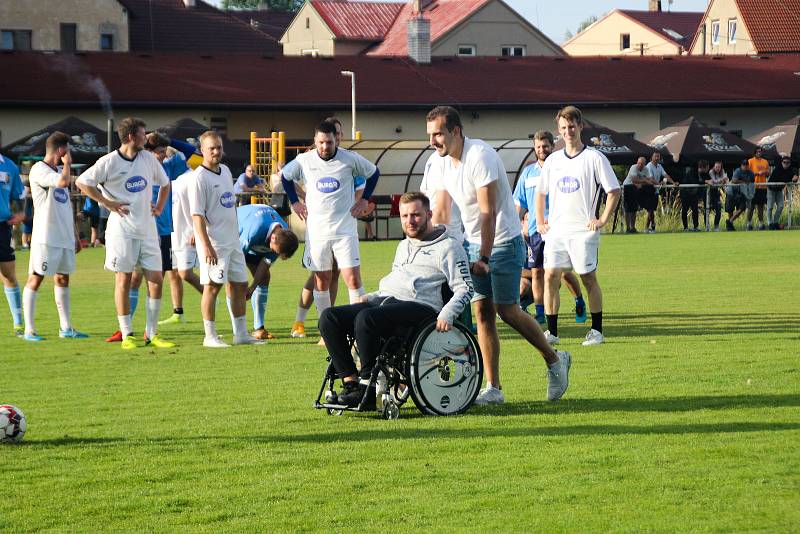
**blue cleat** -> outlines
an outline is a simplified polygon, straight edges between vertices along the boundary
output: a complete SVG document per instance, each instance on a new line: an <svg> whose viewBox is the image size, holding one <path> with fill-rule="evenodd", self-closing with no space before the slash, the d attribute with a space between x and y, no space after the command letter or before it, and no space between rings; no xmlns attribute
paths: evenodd
<svg viewBox="0 0 800 534"><path fill-rule="evenodd" d="M544 313L537 313L535 316L536 321L541 325L547 324L546 323L546 318Z"/></svg>
<svg viewBox="0 0 800 534"><path fill-rule="evenodd" d="M62 338L81 339L85 339L89 337L87 334L78 331L73 328L66 330L59 330L59 337Z"/></svg>
<svg viewBox="0 0 800 534"><path fill-rule="evenodd" d="M575 313L575 319L576 323L585 323L587 319L586 308L585 304L576 304Z"/></svg>
<svg viewBox="0 0 800 534"><path fill-rule="evenodd" d="M45 338L44 338L40 336L34 332L27 332L23 335L23 339L27 341L36 342L44 341Z"/></svg>

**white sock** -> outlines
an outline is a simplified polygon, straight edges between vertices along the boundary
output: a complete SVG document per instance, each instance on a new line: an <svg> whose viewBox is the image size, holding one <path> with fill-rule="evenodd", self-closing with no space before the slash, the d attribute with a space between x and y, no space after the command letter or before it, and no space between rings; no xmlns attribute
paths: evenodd
<svg viewBox="0 0 800 534"><path fill-rule="evenodd" d="M365 291L363 286L358 287L360 288L354 289L348 289L349 295L349 303L351 304L360 303L360 297L364 295Z"/></svg>
<svg viewBox="0 0 800 534"><path fill-rule="evenodd" d="M232 301L230 297L226 297L226 302L227 308L232 325L235 321L235 319L232 308Z"/></svg>
<svg viewBox="0 0 800 534"><path fill-rule="evenodd" d="M132 323L132 319L130 314L126 315L118 316L118 321L121 333L123 338L133 334Z"/></svg>
<svg viewBox="0 0 800 534"><path fill-rule="evenodd" d="M25 329L26 334L35 332L34 315L35 317L35 307L38 291L31 289L26 286L23 290L23 310Z"/></svg>
<svg viewBox="0 0 800 534"><path fill-rule="evenodd" d="M246 315L242 315L242 316L234 318L232 322L233 330L233 334L234 338L245 338L248 334L247 330Z"/></svg>
<svg viewBox="0 0 800 534"><path fill-rule="evenodd" d="M203 323L204 323L205 337L210 339L211 338L217 338L218 336L216 329L215 321L204 320Z"/></svg>
<svg viewBox="0 0 800 534"><path fill-rule="evenodd" d="M331 300L329 291L320 291L314 290L313 293L315 305L319 316L327 309L331 307Z"/></svg>
<svg viewBox="0 0 800 534"><path fill-rule="evenodd" d="M146 300L146 322L145 333L150 340L157 334L158 330L157 326L161 303L161 299L150 299L149 296Z"/></svg>
<svg viewBox="0 0 800 534"><path fill-rule="evenodd" d="M71 318L70 287L66 287L54 286L54 295L60 321L60 327L62 331L68 331L72 329Z"/></svg>
<svg viewBox="0 0 800 534"><path fill-rule="evenodd" d="M309 311L310 310L302 307L303 306L298 306L297 309L296 315L295 322L305 322L307 316Z"/></svg>

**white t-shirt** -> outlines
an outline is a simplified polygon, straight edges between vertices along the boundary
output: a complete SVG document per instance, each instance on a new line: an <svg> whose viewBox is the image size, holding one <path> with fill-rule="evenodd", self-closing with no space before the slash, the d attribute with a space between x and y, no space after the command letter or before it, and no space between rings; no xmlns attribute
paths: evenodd
<svg viewBox="0 0 800 534"><path fill-rule="evenodd" d="M121 217L116 211L109 214L106 232L110 235L139 239L158 239L155 218L152 214L151 206L153 195L153 186L165 186L171 183L158 159L149 151L141 151L130 161L117 150L102 157L78 178L77 183L92 186L102 186L103 197L124 204L131 213Z"/></svg>
<svg viewBox="0 0 800 534"><path fill-rule="evenodd" d="M419 190L429 198L432 210L436 204L437 193L446 189L443 182L443 172L442 159L435 151L429 158L426 164L422 181ZM460 211L457 205L451 201L451 213L450 220L446 225L448 234L461 244L464 240L464 234Z"/></svg>
<svg viewBox="0 0 800 534"><path fill-rule="evenodd" d="M34 217L31 244L74 249L75 243L73 212L68 188L60 188L56 186L61 179L61 171L54 169L42 160L33 165L29 173L30 188L34 209Z"/></svg>
<svg viewBox="0 0 800 534"><path fill-rule="evenodd" d="M460 211L465 231L466 239L470 242L477 244L481 243L480 214L477 197L477 189L496 181L496 222L494 243L499 244L521 235L521 229L506 171L502 161L493 148L481 140L465 138L460 165L456 166L450 156L440 157L436 154L433 160L442 166L442 174L445 187Z"/></svg>
<svg viewBox="0 0 800 534"><path fill-rule="evenodd" d="M349 213L355 201L354 192L354 179L359 176L369 179L377 169L375 165L357 153L338 148L334 157L326 161L320 158L316 150L312 150L299 155L282 169L282 175L285 180L303 183L306 194L305 201L308 213L307 232L311 240L351 236L357 235L357 220Z"/></svg>
<svg viewBox="0 0 800 534"><path fill-rule="evenodd" d="M190 240L194 233L189 197L188 192L189 183L194 180L195 176L192 171L188 171L180 176L172 182L172 205L173 231L171 237L171 241L173 249L183 249L192 246Z"/></svg>
<svg viewBox="0 0 800 534"><path fill-rule="evenodd" d="M607 158L596 150L586 147L578 154L571 158L567 156L564 149L559 150L550 155L545 162L542 172L539 194L549 194L549 208L548 221L550 229L547 235L569 235L588 231L587 226L590 219L597 217L600 204L600 185L607 193L620 188L619 183Z"/></svg>
<svg viewBox="0 0 800 534"><path fill-rule="evenodd" d="M220 164L219 174L214 172L201 165L191 172L194 177L188 184L188 195L191 214L205 217L207 224L207 232L212 245L217 251L239 248L238 225L236 211L236 196L234 192L233 178L229 169L226 165Z"/></svg>
<svg viewBox="0 0 800 534"><path fill-rule="evenodd" d="M661 164L654 165L652 162L648 162L646 166L651 176L656 182L660 184L666 174L665 170Z"/></svg>
<svg viewBox="0 0 800 534"><path fill-rule="evenodd" d="M633 164L630 168L626 177L623 183L624 186L629 185L636 185L633 181L634 177L641 179L646 178L652 178L652 175L650 171L647 166L643 167L640 171L637 164Z"/></svg>

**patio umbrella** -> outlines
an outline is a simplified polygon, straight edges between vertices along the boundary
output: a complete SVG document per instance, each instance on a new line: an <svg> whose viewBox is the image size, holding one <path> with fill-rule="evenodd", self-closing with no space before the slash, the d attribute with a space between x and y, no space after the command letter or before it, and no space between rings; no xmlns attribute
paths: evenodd
<svg viewBox="0 0 800 534"><path fill-rule="evenodd" d="M654 149L637 140L631 135L619 132L589 120L584 119L584 127L581 134L581 139L584 144L601 152L607 157L612 164L633 164L639 156L646 156L648 160ZM556 140L554 150L558 150L566 146L560 135Z"/></svg>
<svg viewBox="0 0 800 534"><path fill-rule="evenodd" d="M70 144L73 161L77 163L91 164L108 152L107 141L107 133L99 128L78 118L70 116L60 121L45 127L31 134L4 147L2 151L5 155L17 160L21 157L28 156L44 156L46 140L49 135L57 131L70 135L72 139Z"/></svg>
<svg viewBox="0 0 800 534"><path fill-rule="evenodd" d="M645 137L648 145L652 148L669 152L675 162L680 162L686 164L693 164L700 160L721 161L726 164L738 164L742 159L751 157L756 147L753 143L720 128L707 125L692 116L684 120Z"/></svg>
<svg viewBox="0 0 800 534"><path fill-rule="evenodd" d="M771 160L776 160L780 154L788 154L795 159L800 159L800 114L787 121L766 130L749 138L750 141L761 147L764 151L764 158Z"/></svg>

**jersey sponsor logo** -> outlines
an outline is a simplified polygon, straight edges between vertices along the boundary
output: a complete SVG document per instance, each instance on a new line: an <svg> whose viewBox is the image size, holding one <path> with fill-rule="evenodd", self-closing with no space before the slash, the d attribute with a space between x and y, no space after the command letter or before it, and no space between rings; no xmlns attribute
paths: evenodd
<svg viewBox="0 0 800 534"><path fill-rule="evenodd" d="M133 176L125 181L125 187L128 192L135 193L143 191L146 187L148 182L144 177L140 176Z"/></svg>
<svg viewBox="0 0 800 534"><path fill-rule="evenodd" d="M580 188L580 183L578 179L574 177L568 176L564 176L557 181L557 186L560 191L564 193L572 193L578 191Z"/></svg>
<svg viewBox="0 0 800 534"><path fill-rule="evenodd" d="M228 208L233 208L235 205L235 197L233 193L228 191L221 195L220 199L220 203L223 207Z"/></svg>
<svg viewBox="0 0 800 534"><path fill-rule="evenodd" d="M341 184L339 180L335 178L331 177L325 177L317 180L316 185L317 190L323 193L332 193L336 191L340 188Z"/></svg>
<svg viewBox="0 0 800 534"><path fill-rule="evenodd" d="M58 202L63 204L67 202L69 198L69 196L65 189L61 188L55 188L53 192L53 198Z"/></svg>

